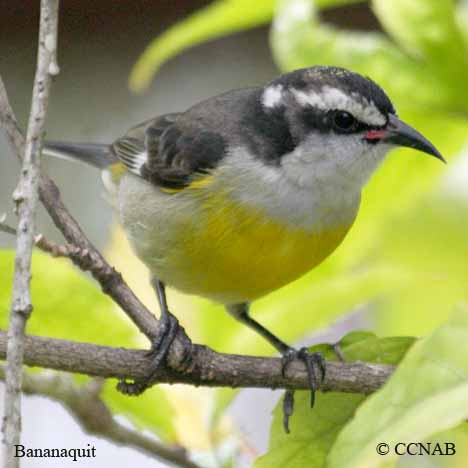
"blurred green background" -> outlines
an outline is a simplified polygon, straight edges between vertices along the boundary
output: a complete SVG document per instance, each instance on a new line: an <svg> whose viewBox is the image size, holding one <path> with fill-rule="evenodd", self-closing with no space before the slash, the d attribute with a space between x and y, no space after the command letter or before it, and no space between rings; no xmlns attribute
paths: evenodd
<svg viewBox="0 0 468 468"><path fill-rule="evenodd" d="M463 466L467 451L465 420L468 406L468 326L466 316L468 273L468 1L439 0L376 0L369 2L338 0L257 0L222 0L215 2L171 1L149 2L66 2L62 4L59 55L61 73L54 85L48 125L48 138L108 142L134 124L159 113L183 109L206 97L233 88L264 83L282 71L319 64L341 65L371 77L387 91L402 118L428 137L449 161L447 166L408 149L393 151L364 190L362 207L356 223L344 243L324 264L304 277L254 304L253 315L286 341L310 343L335 340L352 328L366 328L381 336L428 336L404 358L400 373L372 398L333 394L321 396L313 413L305 409L307 399L300 394L290 437L282 434L277 410L271 430L271 450L257 462L259 466L393 466ZM184 444L204 466L251 466L257 456L267 450L269 412L279 392L245 390L236 396L235 391L160 385L135 401L119 396L110 382L104 395L115 411L165 440ZM111 303L81 274L65 263L39 255L35 256L33 290L36 311L28 327L31 333L109 344L141 346L145 344ZM150 307L156 307L144 268L131 253L102 195L99 177L93 170L61 161L45 161L45 166L62 189L65 200L92 240L99 245ZM0 23L1 70L14 106L23 123L27 116L34 65L37 13L33 2L12 5ZM273 354L268 345L228 317L219 306L171 292L171 306L194 340L227 352ZM398 460L375 455L375 434L385 441L438 437L457 441L458 457L405 457ZM368 337L348 350L351 359L398 363L410 343ZM10 196L19 170L5 144L0 145L0 212L11 212ZM13 255L5 249L0 255L0 284L9 286ZM9 289L3 285L0 298L3 328L9 301ZM50 237L59 238L42 214L39 229ZM2 246L11 246L13 241L2 236ZM389 354L387 346L400 349ZM334 416L329 408L341 408ZM376 433L365 434L370 426Z"/></svg>

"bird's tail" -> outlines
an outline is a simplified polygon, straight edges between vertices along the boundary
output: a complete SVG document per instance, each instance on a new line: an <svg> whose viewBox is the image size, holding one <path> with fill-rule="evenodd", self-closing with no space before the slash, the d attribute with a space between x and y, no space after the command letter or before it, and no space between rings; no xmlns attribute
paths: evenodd
<svg viewBox="0 0 468 468"><path fill-rule="evenodd" d="M50 141L46 141L42 152L47 155L64 159L83 162L98 168L100 169L104 169L116 162L118 162L109 145L104 144L82 143L74 143Z"/></svg>

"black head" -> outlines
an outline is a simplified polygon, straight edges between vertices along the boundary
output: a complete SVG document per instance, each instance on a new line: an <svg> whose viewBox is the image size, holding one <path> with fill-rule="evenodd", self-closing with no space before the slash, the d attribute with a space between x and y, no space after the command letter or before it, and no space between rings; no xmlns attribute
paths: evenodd
<svg viewBox="0 0 468 468"><path fill-rule="evenodd" d="M336 89L342 91L345 95L360 101L373 104L384 115L395 114L395 108L383 89L370 79L348 70L339 67L315 66L315 67L300 69L280 76L266 86L275 86L280 85L287 89L293 89L304 92L310 92L321 93L324 88Z"/></svg>
<svg viewBox="0 0 468 468"><path fill-rule="evenodd" d="M280 115L288 122L293 140L298 144L306 139L312 133L344 135L354 135L367 144L374 145L382 142L391 145L408 146L430 154L442 159L440 154L431 143L415 130L397 119L395 108L383 89L370 79L345 69L336 67L316 66L291 72L280 76L264 87L261 99L265 112L271 116Z"/></svg>

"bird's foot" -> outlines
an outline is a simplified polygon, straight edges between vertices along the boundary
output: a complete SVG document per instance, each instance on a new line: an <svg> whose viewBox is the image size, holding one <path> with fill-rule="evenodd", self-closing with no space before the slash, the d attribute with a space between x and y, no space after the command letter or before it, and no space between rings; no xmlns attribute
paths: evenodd
<svg viewBox="0 0 468 468"><path fill-rule="evenodd" d="M286 370L290 363L296 359L301 360L305 364L307 372L310 391L311 392L310 403L311 409L314 405L315 399L315 393L319 386L319 381L315 371L316 367L320 376L320 383L324 381L326 369L325 361L321 353L315 352L311 352L306 348L304 347L297 350L293 348L288 348L282 355L282 374L285 378ZM283 426L286 433L289 433L289 421L290 417L293 413L294 407L294 390L286 390L283 402Z"/></svg>
<svg viewBox="0 0 468 468"><path fill-rule="evenodd" d="M152 361L147 374L144 378L135 381L121 380L117 385L117 389L122 393L127 395L136 396L144 392L149 387L155 376L160 366L166 358L173 342L181 327L176 317L169 312L161 318L158 333L153 342L148 354Z"/></svg>

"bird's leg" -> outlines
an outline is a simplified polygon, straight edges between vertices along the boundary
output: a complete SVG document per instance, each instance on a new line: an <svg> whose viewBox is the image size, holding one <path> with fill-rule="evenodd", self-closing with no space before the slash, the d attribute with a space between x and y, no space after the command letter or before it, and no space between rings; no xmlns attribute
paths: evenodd
<svg viewBox="0 0 468 468"><path fill-rule="evenodd" d="M161 312L158 335L153 342L150 352L153 359L152 365L153 373L154 373L165 358L176 335L180 326L177 319L169 310L167 302L164 283L156 279L152 280L152 284L156 292Z"/></svg>
<svg viewBox="0 0 468 468"><path fill-rule="evenodd" d="M315 392L319 386L316 375L314 366L317 367L320 375L320 380L323 381L325 374L325 361L323 357L320 353L311 353L304 347L297 350L291 347L284 342L255 320L249 314L249 305L245 303L240 304L230 305L226 307L229 313L240 322L246 325L264 338L282 354L282 374L285 375L288 366L294 359L298 359L304 362L307 371L309 387L311 392L311 398L310 403L312 408L315 400ZM289 434L289 417L293 414L294 398L294 391L287 389L285 395L283 402L283 423L285 431Z"/></svg>
<svg viewBox="0 0 468 468"><path fill-rule="evenodd" d="M161 312L158 329L158 334L152 343L151 349L149 352L152 362L147 376L143 379L134 382L120 381L117 387L122 393L130 395L136 395L140 394L146 389L153 379L156 372L161 364L168 354L170 347L178 332L180 327L178 320L169 310L167 303L164 283L156 279L152 279L151 283L156 292Z"/></svg>

